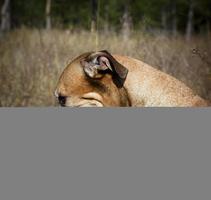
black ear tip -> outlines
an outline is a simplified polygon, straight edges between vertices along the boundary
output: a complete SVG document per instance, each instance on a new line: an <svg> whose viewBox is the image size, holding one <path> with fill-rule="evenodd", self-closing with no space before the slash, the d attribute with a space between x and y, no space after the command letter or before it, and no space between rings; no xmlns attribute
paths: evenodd
<svg viewBox="0 0 211 200"><path fill-rule="evenodd" d="M127 76L129 71L128 70L126 67L123 73L122 79L126 79Z"/></svg>
<svg viewBox="0 0 211 200"><path fill-rule="evenodd" d="M119 77L119 75L114 75L113 78L112 78L115 84L118 88L122 88L124 85L126 78L127 77L123 78Z"/></svg>

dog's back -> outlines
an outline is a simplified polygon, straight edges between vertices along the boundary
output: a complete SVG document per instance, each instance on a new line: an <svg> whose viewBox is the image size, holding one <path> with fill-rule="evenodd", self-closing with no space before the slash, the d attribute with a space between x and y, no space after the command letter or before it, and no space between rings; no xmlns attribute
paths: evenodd
<svg viewBox="0 0 211 200"><path fill-rule="evenodd" d="M129 70L128 76L125 82L125 86L128 88L128 92L134 103L134 106L178 106L187 107L191 106L196 107L208 106L209 104L208 102L197 95L188 87L183 83L175 78L165 73L158 70L139 60L132 58L118 55L114 55L115 59L119 62Z"/></svg>

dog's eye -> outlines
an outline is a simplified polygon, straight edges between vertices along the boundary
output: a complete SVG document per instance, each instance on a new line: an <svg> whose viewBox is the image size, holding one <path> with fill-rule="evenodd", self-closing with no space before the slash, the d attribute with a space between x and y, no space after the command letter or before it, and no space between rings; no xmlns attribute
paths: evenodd
<svg viewBox="0 0 211 200"><path fill-rule="evenodd" d="M67 97L65 96L63 96L59 95L58 98L59 103L61 106L65 106Z"/></svg>

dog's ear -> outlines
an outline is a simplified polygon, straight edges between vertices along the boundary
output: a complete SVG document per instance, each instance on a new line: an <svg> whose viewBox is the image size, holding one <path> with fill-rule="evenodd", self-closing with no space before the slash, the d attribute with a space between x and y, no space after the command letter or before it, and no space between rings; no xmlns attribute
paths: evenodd
<svg viewBox="0 0 211 200"><path fill-rule="evenodd" d="M118 87L122 87L126 79L128 73L128 69L126 68L117 61L108 51L104 50L103 51L95 52L90 54L85 60L81 61L81 63L85 72L89 77L94 78L100 78L102 77L104 73L109 72L113 75L112 76L114 82Z"/></svg>

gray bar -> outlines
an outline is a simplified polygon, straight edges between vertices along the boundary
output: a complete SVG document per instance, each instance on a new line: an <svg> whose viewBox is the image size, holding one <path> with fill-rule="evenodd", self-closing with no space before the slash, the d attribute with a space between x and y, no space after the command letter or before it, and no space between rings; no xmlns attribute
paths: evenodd
<svg viewBox="0 0 211 200"><path fill-rule="evenodd" d="M56 108L0 108L0 199L5 200L104 200L190 200L210 200L211 192L211 108L201 109L152 108L138 109L102 109L86 108L82 109Z"/></svg>

